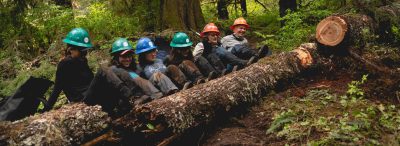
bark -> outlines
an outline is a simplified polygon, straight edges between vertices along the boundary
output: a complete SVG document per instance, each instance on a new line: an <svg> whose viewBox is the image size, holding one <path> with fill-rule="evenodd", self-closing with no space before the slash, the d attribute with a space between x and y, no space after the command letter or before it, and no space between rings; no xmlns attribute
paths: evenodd
<svg viewBox="0 0 400 146"><path fill-rule="evenodd" d="M14 122L0 122L0 145L77 145L96 136L109 127L110 123L110 119L106 113L102 111L100 106L87 106L84 104L81 103L77 104L72 104L64 106L57 110L50 111L40 115L33 116Z"/></svg>
<svg viewBox="0 0 400 146"><path fill-rule="evenodd" d="M247 17L247 5L246 0L240 0L240 2L242 14L244 17Z"/></svg>
<svg viewBox="0 0 400 146"><path fill-rule="evenodd" d="M227 7L228 5L227 6L227 1L225 0L218 0L217 4L218 16L219 19L225 20L229 19L229 15Z"/></svg>
<svg viewBox="0 0 400 146"><path fill-rule="evenodd" d="M281 18L285 16L286 15L288 10L295 11L297 8L297 4L296 0L279 0L279 8L280 16ZM281 25L283 26L285 22L283 21L285 20L281 20Z"/></svg>
<svg viewBox="0 0 400 146"><path fill-rule="evenodd" d="M160 14L161 21L159 25L161 31L170 28L176 29L177 30L200 30L203 26L205 22L201 9L199 0L188 0L184 1L180 0L161 0L160 7L161 5Z"/></svg>
<svg viewBox="0 0 400 146"><path fill-rule="evenodd" d="M225 76L166 97L148 103L136 108L130 113L126 115L122 118L114 121L116 131L124 131L127 133L141 133L135 136L145 136L149 143L172 137L177 134L183 133L200 126L205 125L213 121L218 117L222 117L230 113L232 109L242 108L249 104L253 103L261 98L265 92L272 90L278 81L294 77L300 73L306 67L316 63L319 57L316 52L316 44L305 44L302 50L278 54L267 58L262 59L258 62L244 69ZM317 60L312 61L311 56Z"/></svg>
<svg viewBox="0 0 400 146"><path fill-rule="evenodd" d="M105 132L110 125L110 119L106 113L102 112L100 106L87 106L81 103L67 105L59 109L11 123L12 122L4 122L0 123L0 144L17 145L74 145L86 143L86 145L92 145L101 143L105 141L109 141L115 137L122 137L126 144L155 144L159 142L164 145L169 143L182 134L200 126L205 126L219 117L223 117L235 110L246 106L257 101L268 92L280 81L289 79L301 73L305 69L311 65L318 66L320 57L317 52L316 44L311 43L303 45L294 51L273 55L270 57L262 59L258 62L242 70L236 72L166 97L156 100L133 109L130 113L120 118L113 121L113 127L112 131Z"/></svg>

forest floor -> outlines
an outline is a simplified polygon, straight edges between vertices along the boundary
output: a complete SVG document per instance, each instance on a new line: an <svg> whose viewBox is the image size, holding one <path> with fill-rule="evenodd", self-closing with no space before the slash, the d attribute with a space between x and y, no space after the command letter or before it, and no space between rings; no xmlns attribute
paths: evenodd
<svg viewBox="0 0 400 146"><path fill-rule="evenodd" d="M202 135L199 144L204 145L283 145L287 144L291 145L316 144L385 144L393 144L397 143L398 135L398 129L393 120L385 116L393 114L389 110L399 113L394 109L398 102L394 105L386 99L352 99L346 96L350 90L348 86L351 82L359 79L344 71L340 71L326 75L307 75L299 79L292 84L276 91L265 97L262 102L251 108L244 114L229 119L227 123L222 123ZM367 86L362 86L360 91L370 91ZM367 80L366 85L373 83L375 81ZM369 92L364 94L368 96ZM390 125L394 126L392 130Z"/></svg>
<svg viewBox="0 0 400 146"><path fill-rule="evenodd" d="M339 94L345 94L347 90L347 85L351 80L348 75L342 74L339 80L330 80L319 77L320 78L311 77L305 78L302 82L292 85L281 91L272 95L265 97L262 103L250 109L247 114L237 118L232 118L229 123L211 132L206 136L204 145L283 145L286 143L285 139L279 138L272 134L265 134L268 128L274 120L273 118L275 114L285 108L292 106L297 103L302 99L308 91L322 89L334 91ZM317 136L319 135L312 135L309 137Z"/></svg>

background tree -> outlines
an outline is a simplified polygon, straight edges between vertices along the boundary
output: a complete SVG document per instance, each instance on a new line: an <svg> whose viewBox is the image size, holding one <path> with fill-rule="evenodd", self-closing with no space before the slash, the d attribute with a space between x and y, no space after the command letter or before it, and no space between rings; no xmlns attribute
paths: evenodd
<svg viewBox="0 0 400 146"><path fill-rule="evenodd" d="M244 17L247 17L247 5L246 0L240 0L240 2L242 14Z"/></svg>
<svg viewBox="0 0 400 146"><path fill-rule="evenodd" d="M227 0L218 0L217 5L218 14L218 18L224 20L229 19L229 15L227 7L228 6L227 4Z"/></svg>
<svg viewBox="0 0 400 146"><path fill-rule="evenodd" d="M279 0L279 10L280 16L281 18L285 16L287 14L287 10L295 11L297 8L297 4L296 0ZM283 21L281 21L281 23L283 26L285 22Z"/></svg>

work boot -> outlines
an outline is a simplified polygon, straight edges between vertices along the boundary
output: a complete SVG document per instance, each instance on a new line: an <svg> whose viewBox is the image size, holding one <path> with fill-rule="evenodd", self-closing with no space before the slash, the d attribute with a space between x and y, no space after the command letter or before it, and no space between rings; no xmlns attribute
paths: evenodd
<svg viewBox="0 0 400 146"><path fill-rule="evenodd" d="M252 56L248 61L246 65L247 66L248 66L256 62L256 56Z"/></svg>
<svg viewBox="0 0 400 146"><path fill-rule="evenodd" d="M134 106L138 106L138 105L146 103L150 101L151 101L151 97L147 95L144 95L134 101Z"/></svg>
<svg viewBox="0 0 400 146"><path fill-rule="evenodd" d="M213 71L211 72L210 72L206 80L206 82L207 82L217 77L217 74Z"/></svg>
<svg viewBox="0 0 400 146"><path fill-rule="evenodd" d="M263 57L271 55L272 53L268 47L267 45L263 45L262 48L261 46L257 54L257 55L259 58L263 58Z"/></svg>
<svg viewBox="0 0 400 146"><path fill-rule="evenodd" d="M182 89L183 90L189 89L192 85L192 82L189 81L185 83Z"/></svg>
<svg viewBox="0 0 400 146"><path fill-rule="evenodd" d="M175 90L171 90L164 96L168 96L178 92L180 91L177 89L173 89Z"/></svg>
<svg viewBox="0 0 400 146"><path fill-rule="evenodd" d="M234 72L238 70L238 65L235 65L232 70L232 72Z"/></svg>
<svg viewBox="0 0 400 146"><path fill-rule="evenodd" d="M196 85L198 85L206 82L206 80L204 79L198 79L196 83Z"/></svg>
<svg viewBox="0 0 400 146"><path fill-rule="evenodd" d="M227 69L223 69L221 72L220 76L223 76L227 74Z"/></svg>

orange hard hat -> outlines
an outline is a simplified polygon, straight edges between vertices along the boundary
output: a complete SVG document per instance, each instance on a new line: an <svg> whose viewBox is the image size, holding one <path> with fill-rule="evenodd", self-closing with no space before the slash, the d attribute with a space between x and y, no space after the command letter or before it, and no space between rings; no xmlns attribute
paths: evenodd
<svg viewBox="0 0 400 146"><path fill-rule="evenodd" d="M242 17L240 17L235 20L233 25L231 26L230 27L231 30L233 30L235 26L240 25L244 25L246 28L247 29L250 27L247 23L245 19Z"/></svg>
<svg viewBox="0 0 400 146"><path fill-rule="evenodd" d="M200 33L200 37L204 37L204 34L208 32L216 32L218 36L220 33L220 31L219 31L217 26L213 23L208 23L204 28L202 32Z"/></svg>

